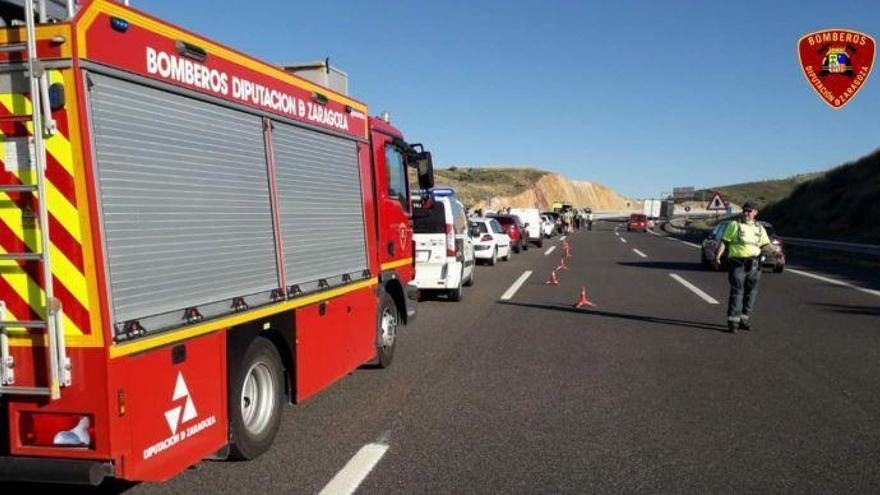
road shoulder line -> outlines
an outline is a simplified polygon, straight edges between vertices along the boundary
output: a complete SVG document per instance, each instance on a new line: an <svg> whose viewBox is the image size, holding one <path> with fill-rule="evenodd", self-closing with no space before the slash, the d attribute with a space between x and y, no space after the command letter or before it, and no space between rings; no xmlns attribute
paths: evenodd
<svg viewBox="0 0 880 495"><path fill-rule="evenodd" d="M847 287L861 292L880 297L880 291L858 286L844 281L831 278L792 268L786 268L786 272L787 272L814 279L835 285Z"/></svg>

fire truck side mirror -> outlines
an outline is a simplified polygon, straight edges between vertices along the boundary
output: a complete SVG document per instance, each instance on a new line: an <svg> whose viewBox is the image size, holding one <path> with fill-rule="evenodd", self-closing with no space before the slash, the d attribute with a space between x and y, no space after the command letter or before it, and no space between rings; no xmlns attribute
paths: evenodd
<svg viewBox="0 0 880 495"><path fill-rule="evenodd" d="M430 189L434 187L434 182L433 165L431 153L427 151L421 151L416 154L414 162L418 173L419 188L426 190Z"/></svg>

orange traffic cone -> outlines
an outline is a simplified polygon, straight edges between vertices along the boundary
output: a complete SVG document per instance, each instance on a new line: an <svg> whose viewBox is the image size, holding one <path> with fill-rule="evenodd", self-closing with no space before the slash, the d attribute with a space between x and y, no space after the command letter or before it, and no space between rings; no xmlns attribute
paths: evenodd
<svg viewBox="0 0 880 495"><path fill-rule="evenodd" d="M549 279L545 284L553 285L557 285L560 283L559 282L556 275L556 270L554 269L551 273L551 275Z"/></svg>
<svg viewBox="0 0 880 495"><path fill-rule="evenodd" d="M558 270L568 270L568 268L565 262L565 258L562 258L561 257L559 266L555 269Z"/></svg>
<svg viewBox="0 0 880 495"><path fill-rule="evenodd" d="M584 306L597 307L593 302L591 302L587 296L585 287L582 288L579 299L576 303L574 307L578 309Z"/></svg>

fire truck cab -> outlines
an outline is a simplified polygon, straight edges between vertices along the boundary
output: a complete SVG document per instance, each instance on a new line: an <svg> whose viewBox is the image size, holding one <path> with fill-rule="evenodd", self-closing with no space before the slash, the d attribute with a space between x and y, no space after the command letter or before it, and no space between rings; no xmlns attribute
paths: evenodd
<svg viewBox="0 0 880 495"><path fill-rule="evenodd" d="M0 2L0 13L9 27L0 28L0 390L0 480L98 484L107 476L136 481L164 481L206 457L250 459L267 451L278 431L283 403L299 403L366 363L385 368L392 363L398 328L416 317L409 175L417 174L421 189L433 187L432 155L419 145L410 145L388 119L369 117L367 106L325 82L309 80L119 3L106 0L26 1Z"/></svg>

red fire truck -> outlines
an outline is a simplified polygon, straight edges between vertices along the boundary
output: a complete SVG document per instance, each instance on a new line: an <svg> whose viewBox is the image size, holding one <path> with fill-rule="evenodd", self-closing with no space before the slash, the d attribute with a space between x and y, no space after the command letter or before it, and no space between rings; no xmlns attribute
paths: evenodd
<svg viewBox="0 0 880 495"><path fill-rule="evenodd" d="M53 2L18 1L21 22L8 21L0 31L0 393L0 479L97 484L106 477L142 481L163 481L207 457L250 459L268 450L279 426L283 402L298 403L366 363L386 367L392 360L397 329L416 316L408 167L424 189L433 186L431 154L418 145L409 145L387 119L370 118L365 105L343 94L118 3L105 0Z"/></svg>

